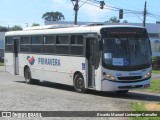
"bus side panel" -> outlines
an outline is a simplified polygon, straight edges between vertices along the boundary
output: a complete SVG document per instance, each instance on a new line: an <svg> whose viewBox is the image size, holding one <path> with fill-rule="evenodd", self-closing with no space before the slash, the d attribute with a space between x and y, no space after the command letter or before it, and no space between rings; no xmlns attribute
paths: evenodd
<svg viewBox="0 0 160 120"><path fill-rule="evenodd" d="M84 57L80 57L62 56L44 55L25 54L24 54L19 54L20 75L23 76L24 76L24 67L27 66L31 69L31 72L32 78L42 80L58 83L69 85L73 85L73 76L76 71L77 71L81 72L84 77L85 82L86 84L85 69L85 59Z"/></svg>
<svg viewBox="0 0 160 120"><path fill-rule="evenodd" d="M42 75L43 80L49 81L53 82L58 83L69 85L73 85L73 81L74 73L77 71L81 72L85 79L85 68L83 68L85 63L85 58L83 57L79 57L63 56L50 56L44 55L40 57L44 58L48 58L53 60L51 61L55 64L49 64L49 65L45 63L45 64L42 65L43 70Z"/></svg>
<svg viewBox="0 0 160 120"><path fill-rule="evenodd" d="M25 65L29 66L28 62L27 64L27 60L24 56L26 55L19 54L19 75L24 77L24 69Z"/></svg>
<svg viewBox="0 0 160 120"><path fill-rule="evenodd" d="M15 70L14 63L15 63L14 54L12 53L5 53L5 70L9 73L13 74L14 75L15 74Z"/></svg>
<svg viewBox="0 0 160 120"><path fill-rule="evenodd" d="M30 68L31 72L31 74L32 78L41 80L42 76L42 66L38 64L38 56L40 55L28 54L19 54L19 65L20 69L19 67L20 71L20 74L19 72L20 76L24 76L24 67L27 66Z"/></svg>
<svg viewBox="0 0 160 120"><path fill-rule="evenodd" d="M101 91L101 66L98 66L100 67L96 70L95 71L95 90L100 91Z"/></svg>

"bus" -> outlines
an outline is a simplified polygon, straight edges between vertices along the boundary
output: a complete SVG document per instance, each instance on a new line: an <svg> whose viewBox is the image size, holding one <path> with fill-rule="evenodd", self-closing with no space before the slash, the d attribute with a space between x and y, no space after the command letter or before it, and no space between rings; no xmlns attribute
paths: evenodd
<svg viewBox="0 0 160 120"><path fill-rule="evenodd" d="M148 88L150 85L151 76L152 72L151 59L151 47L147 31L144 27L125 25L99 25L95 26L94 25L90 26L81 26L59 27L42 27L30 29L19 31L13 31L5 33L5 70L10 73L14 75L23 76L27 84L36 83L40 81L46 81L73 86L75 89L75 91L83 93L88 89L100 91L112 91L118 93L127 93L129 90L141 88Z"/></svg>

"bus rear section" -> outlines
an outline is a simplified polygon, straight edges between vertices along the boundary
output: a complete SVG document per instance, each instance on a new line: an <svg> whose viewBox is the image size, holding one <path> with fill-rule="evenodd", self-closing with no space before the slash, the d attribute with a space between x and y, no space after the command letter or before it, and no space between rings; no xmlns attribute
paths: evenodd
<svg viewBox="0 0 160 120"><path fill-rule="evenodd" d="M149 41L147 32L145 28L133 27L122 27L120 28L105 28L101 29L102 41L103 45L102 56L102 65L101 74L102 72L101 79L101 90L104 91L113 91L125 93L132 89L142 88L146 88L150 86L151 72L152 68L151 67L151 54L150 41Z"/></svg>
<svg viewBox="0 0 160 120"><path fill-rule="evenodd" d="M19 61L18 57L19 51L19 39L21 38L17 37L13 37L13 38L6 36L5 39L5 55L4 53L5 59L4 58L5 62L5 67L6 71L14 75L18 75L19 73Z"/></svg>

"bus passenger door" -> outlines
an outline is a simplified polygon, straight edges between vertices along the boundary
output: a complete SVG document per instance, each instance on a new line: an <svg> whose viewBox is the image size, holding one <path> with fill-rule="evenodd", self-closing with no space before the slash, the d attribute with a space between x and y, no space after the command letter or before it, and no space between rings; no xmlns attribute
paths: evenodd
<svg viewBox="0 0 160 120"><path fill-rule="evenodd" d="M13 59L14 63L14 67L15 75L18 75L19 73L19 63L18 56L19 48L18 50L19 46L19 40L20 39L16 38L14 40L14 51L13 49L14 56L13 54L14 57L14 61Z"/></svg>
<svg viewBox="0 0 160 120"><path fill-rule="evenodd" d="M92 38L86 38L86 57L88 61L88 72L87 70L88 76L88 87L92 88L95 87L95 68L96 62L95 64L96 61L94 60L98 59L96 57L96 52L98 52L97 49L98 44L97 41L98 40L95 36L95 39L94 37Z"/></svg>

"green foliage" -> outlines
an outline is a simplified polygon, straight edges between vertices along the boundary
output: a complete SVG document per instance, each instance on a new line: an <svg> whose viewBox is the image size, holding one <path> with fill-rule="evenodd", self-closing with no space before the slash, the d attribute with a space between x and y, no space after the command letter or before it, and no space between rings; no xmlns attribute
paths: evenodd
<svg viewBox="0 0 160 120"><path fill-rule="evenodd" d="M3 26L0 26L0 30L1 32L5 32L8 31L8 28Z"/></svg>
<svg viewBox="0 0 160 120"><path fill-rule="evenodd" d="M126 20L124 20L123 23L128 23L128 21Z"/></svg>
<svg viewBox="0 0 160 120"><path fill-rule="evenodd" d="M131 103L131 109L134 111L145 111L146 110L144 104L145 103L141 103L139 102L137 103Z"/></svg>
<svg viewBox="0 0 160 120"><path fill-rule="evenodd" d="M4 66L4 62L0 62L0 66Z"/></svg>
<svg viewBox="0 0 160 120"><path fill-rule="evenodd" d="M12 31L22 30L22 27L17 25L13 25L15 26L9 28L2 26L0 26L0 30L1 32Z"/></svg>
<svg viewBox="0 0 160 120"><path fill-rule="evenodd" d="M116 16L112 17L109 19L110 20L105 22L112 23L120 23L120 20L116 17L114 17Z"/></svg>
<svg viewBox="0 0 160 120"><path fill-rule="evenodd" d="M152 66L154 70L159 70L160 68L160 56L155 56L157 57L153 57L152 60Z"/></svg>
<svg viewBox="0 0 160 120"><path fill-rule="evenodd" d="M22 27L17 25L15 25L8 30L13 31L23 30L22 29Z"/></svg>
<svg viewBox="0 0 160 120"><path fill-rule="evenodd" d="M115 17L112 17L108 20L105 22L110 23L120 23L120 21L117 17L113 16ZM127 22L129 21L125 20L121 23L129 23Z"/></svg>
<svg viewBox="0 0 160 120"><path fill-rule="evenodd" d="M35 26L39 26L41 25L37 23L33 23L32 26L32 27Z"/></svg>
<svg viewBox="0 0 160 120"><path fill-rule="evenodd" d="M152 73L155 74L160 74L160 70L152 70Z"/></svg>
<svg viewBox="0 0 160 120"><path fill-rule="evenodd" d="M131 107L132 111L146 111L145 104L144 102L139 102L137 103L131 103ZM132 120L159 120L159 117L131 117L133 118L129 118Z"/></svg>
<svg viewBox="0 0 160 120"><path fill-rule="evenodd" d="M146 90L148 91L158 93L160 93L160 80L151 80L151 86Z"/></svg>
<svg viewBox="0 0 160 120"><path fill-rule="evenodd" d="M64 20L65 19L64 15L60 12L56 12L58 11L54 12L45 12L47 13L43 14L42 19L49 21L57 21Z"/></svg>

